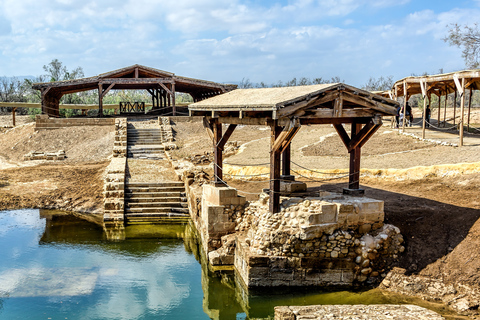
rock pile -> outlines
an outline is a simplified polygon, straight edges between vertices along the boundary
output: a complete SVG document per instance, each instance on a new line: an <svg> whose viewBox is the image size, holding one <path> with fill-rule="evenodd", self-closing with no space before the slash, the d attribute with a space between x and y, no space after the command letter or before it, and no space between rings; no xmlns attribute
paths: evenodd
<svg viewBox="0 0 480 320"><path fill-rule="evenodd" d="M66 158L66 154L64 150L60 150L57 152L40 152L32 151L24 156L24 161L35 160L63 160Z"/></svg>

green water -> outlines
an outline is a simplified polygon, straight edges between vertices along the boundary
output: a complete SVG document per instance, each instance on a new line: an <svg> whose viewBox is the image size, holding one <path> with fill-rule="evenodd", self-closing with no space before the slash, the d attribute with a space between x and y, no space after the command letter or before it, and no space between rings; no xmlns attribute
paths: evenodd
<svg viewBox="0 0 480 320"><path fill-rule="evenodd" d="M34 210L0 211L0 319L211 319L232 319L273 318L273 307L279 305L334 304L423 303L400 296L387 295L378 290L359 292L326 292L307 290L287 291L274 289L246 293L236 282L232 272L216 273L210 272L198 250L198 244L189 226L138 226L126 227L123 241L109 241L102 227L65 213ZM441 306L424 305L436 311L448 314Z"/></svg>

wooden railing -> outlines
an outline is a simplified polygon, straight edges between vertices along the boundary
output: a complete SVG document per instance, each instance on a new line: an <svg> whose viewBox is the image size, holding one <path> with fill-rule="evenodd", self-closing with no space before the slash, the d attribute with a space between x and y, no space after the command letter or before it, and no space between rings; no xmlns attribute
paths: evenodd
<svg viewBox="0 0 480 320"><path fill-rule="evenodd" d="M130 102L120 102L119 104L120 110L120 114L127 113L145 113L145 103L143 102L134 102L133 104Z"/></svg>

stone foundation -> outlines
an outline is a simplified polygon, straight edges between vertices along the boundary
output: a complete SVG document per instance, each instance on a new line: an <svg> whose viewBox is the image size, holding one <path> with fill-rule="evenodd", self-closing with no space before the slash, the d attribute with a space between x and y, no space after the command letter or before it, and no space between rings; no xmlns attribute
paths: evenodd
<svg viewBox="0 0 480 320"><path fill-rule="evenodd" d="M259 196L261 200L242 205L234 189L204 186L202 209L202 221L208 227L204 233L204 246L211 265L226 265L234 261L235 268L245 287L300 286L349 286L364 282L379 282L391 265L405 249L402 245L403 239L399 229L391 225L384 225L383 202L365 197L354 197L324 192L317 197L297 198L282 197L281 211L272 215L268 209L268 195L264 193Z"/></svg>
<svg viewBox="0 0 480 320"><path fill-rule="evenodd" d="M56 129L65 127L78 126L107 126L115 124L115 118L50 118L46 115L42 114L43 115L36 115L35 122L35 131L41 130Z"/></svg>

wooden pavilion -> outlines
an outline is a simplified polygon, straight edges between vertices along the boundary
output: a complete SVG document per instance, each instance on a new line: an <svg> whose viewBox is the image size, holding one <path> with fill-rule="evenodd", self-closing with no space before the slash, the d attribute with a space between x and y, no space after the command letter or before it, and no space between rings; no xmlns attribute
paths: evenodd
<svg viewBox="0 0 480 320"><path fill-rule="evenodd" d="M480 90L480 70L467 70L443 74L433 75L428 75L416 77L409 77L396 81L389 95L395 99L402 96L404 97L404 109L408 100L412 95L421 94L424 101L424 111L427 104L427 97L430 101L432 93L438 97L438 109L437 120L439 125L441 120L441 96L445 96L444 103L444 123L446 121L447 95L454 93L454 118L453 123L455 126L457 96L460 96L460 119L458 123L459 129L459 145L463 146L464 126L465 102L465 94L466 90L470 90L467 119L467 126L470 126L470 114L471 108L472 90ZM425 138L425 133L426 121L424 112L423 121L422 138ZM405 130L405 120L402 125Z"/></svg>
<svg viewBox="0 0 480 320"><path fill-rule="evenodd" d="M59 103L62 95L92 90L98 90L99 96L98 108L99 112L99 116L103 116L103 99L110 90L147 90L150 94L152 98L153 110L162 110L164 113L176 115L175 96L175 92L182 92L190 94L193 98L195 102L236 89L236 85L223 84L178 76L172 73L140 65L134 65L129 67L108 72L92 77L72 80L41 83L34 84L33 88L41 91L42 114L47 114L53 117L59 117Z"/></svg>
<svg viewBox="0 0 480 320"><path fill-rule="evenodd" d="M214 157L215 185L224 185L222 170L223 165L222 152L225 144L238 125L265 125L271 127L270 160L270 212L278 212L280 204L280 182L283 177L290 177L290 144L302 125L327 124L333 125L350 154L349 180L348 187L344 192L350 194L364 194L359 187L361 148L378 129L382 124L382 117L395 115L398 103L394 101L351 86L339 83L318 85L274 88L248 89L239 89L189 105L190 116L203 116L205 125L213 141ZM351 124L350 136L345 129L344 124ZM228 124L226 131L222 135L222 124Z"/></svg>

